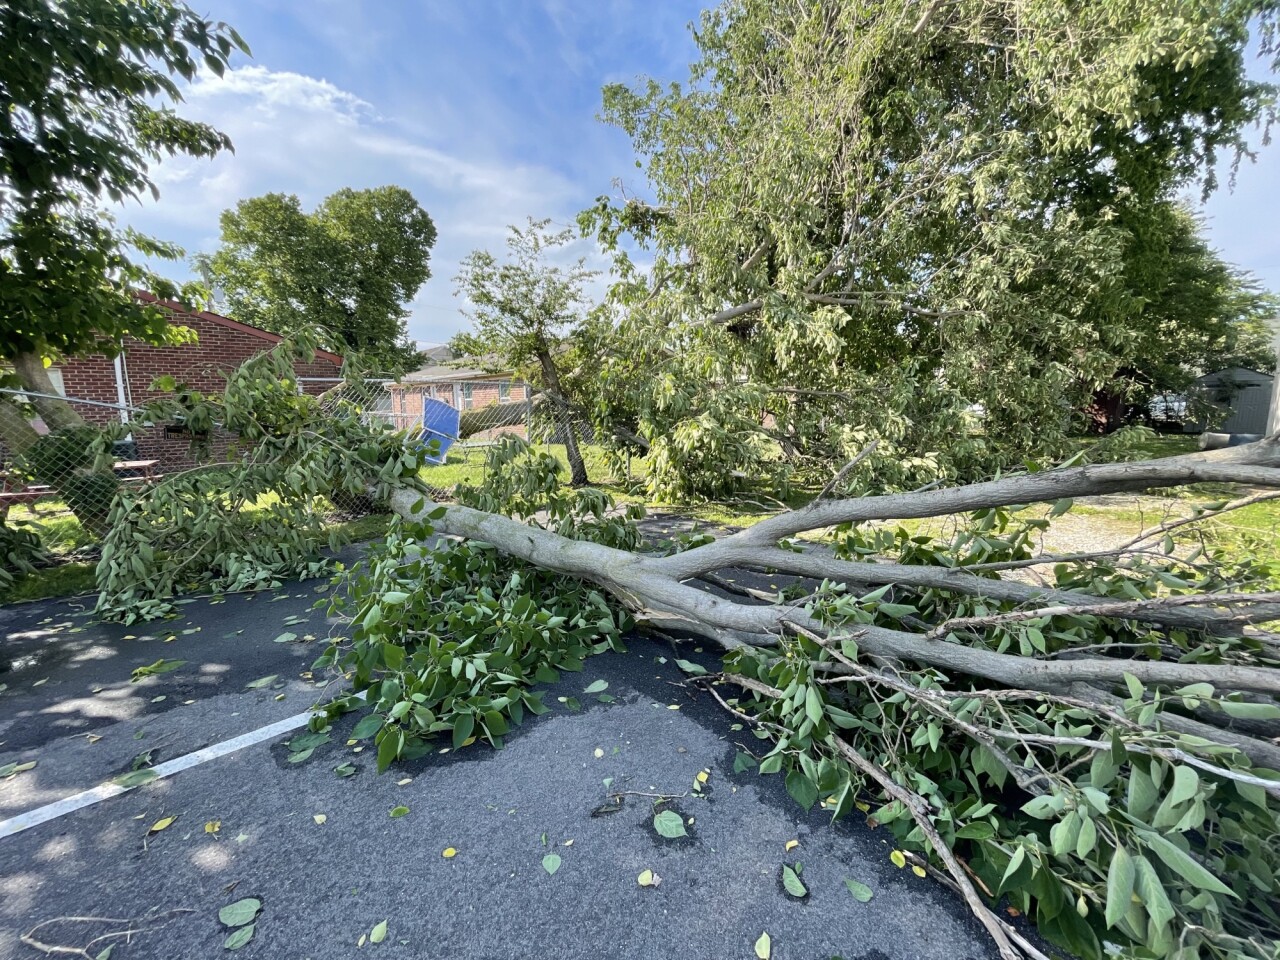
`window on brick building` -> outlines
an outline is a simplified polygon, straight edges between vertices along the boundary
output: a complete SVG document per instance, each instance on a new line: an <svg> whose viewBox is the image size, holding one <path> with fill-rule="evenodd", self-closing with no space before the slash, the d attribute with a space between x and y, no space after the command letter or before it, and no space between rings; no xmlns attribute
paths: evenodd
<svg viewBox="0 0 1280 960"><path fill-rule="evenodd" d="M474 405L473 384L469 383L465 383L461 385L461 408L465 410L472 409Z"/></svg>
<svg viewBox="0 0 1280 960"><path fill-rule="evenodd" d="M498 399L500 403L506 403L511 401L511 384L508 382L501 382L498 386Z"/></svg>

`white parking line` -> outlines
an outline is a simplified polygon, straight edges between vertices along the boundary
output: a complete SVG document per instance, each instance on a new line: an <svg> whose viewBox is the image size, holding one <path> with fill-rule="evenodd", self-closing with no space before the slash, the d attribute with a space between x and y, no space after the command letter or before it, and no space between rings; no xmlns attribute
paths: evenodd
<svg viewBox="0 0 1280 960"><path fill-rule="evenodd" d="M258 729L201 749L150 768L157 775L157 779L162 779L230 754L306 725L315 712L309 710ZM131 789L112 783L106 783L0 822L0 840L4 839L73 812L125 793Z"/></svg>

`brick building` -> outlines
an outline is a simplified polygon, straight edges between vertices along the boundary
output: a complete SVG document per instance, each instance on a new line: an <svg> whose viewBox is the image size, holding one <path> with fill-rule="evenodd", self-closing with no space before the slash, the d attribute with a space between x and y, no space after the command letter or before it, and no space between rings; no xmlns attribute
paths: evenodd
<svg viewBox="0 0 1280 960"><path fill-rule="evenodd" d="M392 418L399 425L421 422L424 399L438 400L464 413L475 411L481 415L472 420L493 425L480 431L466 430L468 434L478 439L488 439L503 433L525 434L525 416L516 409L517 405L527 410L533 387L510 372L495 372L465 358L455 359L445 346L426 351L429 360L426 365L406 375L398 382L388 384Z"/></svg>
<svg viewBox="0 0 1280 960"><path fill-rule="evenodd" d="M171 315L173 323L192 329L198 338L194 343L171 346L155 346L131 339L126 341L124 351L115 359L98 354L71 358L50 369L51 379L87 421L102 423L114 420L130 421L128 410L165 395L151 388L157 377L166 376L204 393L220 393L225 387L225 373L281 342L281 336L211 312L190 310L177 303L140 293L140 298L163 306ZM138 459L159 459L161 471L168 472L194 462L189 437L167 433L162 426L139 426L132 433ZM342 356L318 350L312 362L294 364L301 389L317 395L329 387L341 372ZM225 438L206 454L223 457L230 438ZM77 400L111 405L98 406Z"/></svg>

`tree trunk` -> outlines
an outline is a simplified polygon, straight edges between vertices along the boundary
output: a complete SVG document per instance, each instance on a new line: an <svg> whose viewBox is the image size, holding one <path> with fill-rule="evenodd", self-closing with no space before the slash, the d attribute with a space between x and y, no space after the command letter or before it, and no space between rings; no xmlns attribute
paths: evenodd
<svg viewBox="0 0 1280 960"><path fill-rule="evenodd" d="M69 508L87 531L100 539L106 534L106 523L119 479L111 469L96 470L90 465L52 463L35 470L38 480L56 488ZM66 399L60 398L39 353L16 354L12 359L13 366L38 413L52 433L88 426L84 419ZM26 444L23 451L30 451L36 444L29 438L34 432L27 423L29 434L8 424L3 429L16 429L15 437Z"/></svg>
<svg viewBox="0 0 1280 960"><path fill-rule="evenodd" d="M23 454L39 439L39 435L23 415L21 411L10 395L0 395L0 439L10 456Z"/></svg>
<svg viewBox="0 0 1280 960"><path fill-rule="evenodd" d="M41 356L35 353L24 353L13 357L12 361L16 372L26 389L31 392L30 399L51 432L63 429L84 426L85 421L69 402L60 398Z"/></svg>
<svg viewBox="0 0 1280 960"><path fill-rule="evenodd" d="M562 391L557 368L549 350L544 347L538 350L537 355L548 395L561 410L568 412L571 408ZM575 486L586 486L589 482L588 475L578 445L574 425L571 420L564 425L562 434L571 472L571 483Z"/></svg>

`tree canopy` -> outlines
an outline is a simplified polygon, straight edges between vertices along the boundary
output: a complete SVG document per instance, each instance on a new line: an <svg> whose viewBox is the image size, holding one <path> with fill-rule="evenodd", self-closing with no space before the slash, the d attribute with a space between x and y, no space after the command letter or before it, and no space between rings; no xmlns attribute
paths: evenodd
<svg viewBox="0 0 1280 960"><path fill-rule="evenodd" d="M221 246L215 253L196 259L208 281L220 290L228 312L237 320L286 335L313 326L325 332L327 342L340 353L358 355L364 364L380 372L400 373L417 365L417 351L407 334L408 304L430 276L429 257L437 237L434 222L409 191L396 185L362 190L342 189L326 198L311 214L304 211L297 196L274 193L244 200L221 215Z"/></svg>
<svg viewBox="0 0 1280 960"><path fill-rule="evenodd" d="M563 406L571 401L559 361L588 320L588 302L584 286L596 274L585 266L584 257L563 265L555 261L556 251L575 240L573 230L549 231L550 221L529 219L527 228L511 226L507 242L507 258L501 261L488 250L475 250L462 261L455 294L465 297L475 329L455 336L450 345L457 355L484 357L507 369L531 368L531 376L544 387L551 401ZM587 483L587 474L571 429L563 432L574 484Z"/></svg>
<svg viewBox="0 0 1280 960"><path fill-rule="evenodd" d="M1140 317L1169 285L1135 249L1135 237L1154 243L1153 209L1164 211L1191 184L1212 190L1215 159L1245 150L1247 127L1271 118L1272 87L1248 79L1243 62L1250 21L1260 24L1263 53L1273 54L1274 3L1120 0L1066 6L1049 0L971 0L913 5L824 2L800 6L736 0L705 14L696 34L700 54L686 84L610 85L604 92L605 117L630 135L649 181L640 194L602 200L581 218L584 227L618 250L617 334L602 346L598 405L605 417L634 424L651 442L654 492L718 494L746 475L803 471L845 460L872 438L882 441L863 471L893 485L981 475L1026 452L1056 453L1088 397L1152 342ZM1166 303L1149 314L1153 327L1184 320ZM629 258L637 249L654 267L642 272Z"/></svg>
<svg viewBox="0 0 1280 960"><path fill-rule="evenodd" d="M202 65L221 75L235 50L249 51L232 27L205 19L180 2L118 3L113 0L14 0L0 7L0 42L7 53L0 63L0 206L0 358L114 350L125 335L159 343L171 334L164 312L134 300L131 290L140 287L171 296L175 287L143 265L139 257L178 257L181 250L117 226L100 209L103 202L135 199L157 190L148 173L151 162L169 154L209 157L232 146L228 138L208 125L180 117L169 105L183 99L175 78L190 80Z"/></svg>

